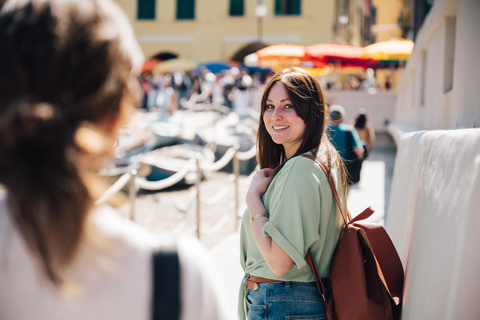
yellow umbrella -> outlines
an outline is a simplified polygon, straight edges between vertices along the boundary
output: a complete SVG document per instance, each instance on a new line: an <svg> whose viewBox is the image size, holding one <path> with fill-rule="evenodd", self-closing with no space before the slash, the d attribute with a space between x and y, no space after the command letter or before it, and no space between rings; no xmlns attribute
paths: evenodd
<svg viewBox="0 0 480 320"><path fill-rule="evenodd" d="M401 39L395 40L384 41L372 44L363 48L364 52L364 57L371 58L377 60L407 60L411 54L414 46L414 42L410 40Z"/></svg>
<svg viewBox="0 0 480 320"><path fill-rule="evenodd" d="M184 58L177 58L175 59L170 59L160 63L153 69L153 73L167 73L175 71L183 71L188 72L195 68L198 64L196 61Z"/></svg>

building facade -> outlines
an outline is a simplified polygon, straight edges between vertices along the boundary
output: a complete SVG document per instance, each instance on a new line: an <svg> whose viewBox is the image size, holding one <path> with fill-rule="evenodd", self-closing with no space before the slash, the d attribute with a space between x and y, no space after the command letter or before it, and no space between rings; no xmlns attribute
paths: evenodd
<svg viewBox="0 0 480 320"><path fill-rule="evenodd" d="M349 44L362 47L372 43L371 31L372 21L372 9L371 0L335 0L334 42Z"/></svg>
<svg viewBox="0 0 480 320"><path fill-rule="evenodd" d="M402 34L402 27L404 23L404 15L409 13L405 9L405 5L403 0L372 0L371 14L372 18L371 34L373 43L375 42L386 41L394 38L396 39L405 38Z"/></svg>
<svg viewBox="0 0 480 320"><path fill-rule="evenodd" d="M397 99L395 114L395 123L422 130L466 128L478 128L480 124L480 109L478 105L480 98L480 64L475 62L480 46L480 39L477 34L480 29L480 20L477 16L480 12L480 2L476 0L437 0L423 22L419 32L416 36L414 49L396 89Z"/></svg>
<svg viewBox="0 0 480 320"><path fill-rule="evenodd" d="M266 45L285 43L298 44L305 46L332 41L335 16L335 0L266 0L262 1L254 0L117 0L118 4L122 7L131 21L140 44L147 58L165 55L171 55L195 60L199 62L218 60L227 61L232 59L239 51L248 46L260 42ZM258 17L258 5L263 3L266 7L266 13L264 17Z"/></svg>

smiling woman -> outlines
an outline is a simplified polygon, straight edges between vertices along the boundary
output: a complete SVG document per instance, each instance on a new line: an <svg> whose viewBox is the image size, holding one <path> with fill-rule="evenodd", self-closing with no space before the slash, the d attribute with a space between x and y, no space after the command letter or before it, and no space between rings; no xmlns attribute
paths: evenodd
<svg viewBox="0 0 480 320"><path fill-rule="evenodd" d="M339 209L330 190L327 176L315 162L301 155L314 156L328 167L330 175L334 180L344 208L346 203L345 173L341 159L329 141L325 130L326 112L322 90L316 78L305 70L297 68L289 68L277 72L267 85L261 101L261 119L257 136L258 146L257 160L261 168L254 177L247 193L246 201L247 209L244 213L241 230L241 263L245 273L239 298L239 317L251 319L264 318L279 319L288 316L311 316L321 318L325 316L325 307L317 290L313 275L305 259L306 254L310 249L326 288L327 298L331 291L329 284L330 265L343 223Z"/></svg>
<svg viewBox="0 0 480 320"><path fill-rule="evenodd" d="M281 82L277 82L272 88L268 97L267 104L263 117L266 128L272 139L275 143L283 145L287 158L291 158L295 153L301 144L305 130L305 122L297 114L288 95L286 88Z"/></svg>

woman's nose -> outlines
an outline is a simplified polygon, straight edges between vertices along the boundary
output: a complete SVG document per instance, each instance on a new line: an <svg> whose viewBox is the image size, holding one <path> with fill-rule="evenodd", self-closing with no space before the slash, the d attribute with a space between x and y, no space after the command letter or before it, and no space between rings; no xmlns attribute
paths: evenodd
<svg viewBox="0 0 480 320"><path fill-rule="evenodd" d="M273 114L273 118L274 120L278 120L282 118L282 116L283 116L281 111L280 108L275 108Z"/></svg>

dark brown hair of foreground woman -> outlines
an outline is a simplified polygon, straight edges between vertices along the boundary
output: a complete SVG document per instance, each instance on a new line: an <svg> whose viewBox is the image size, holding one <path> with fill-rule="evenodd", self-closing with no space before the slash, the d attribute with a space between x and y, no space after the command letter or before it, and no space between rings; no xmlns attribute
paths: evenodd
<svg viewBox="0 0 480 320"><path fill-rule="evenodd" d="M257 144L258 148L257 159L261 169L267 168L276 169L272 174L276 174L287 160L284 147L280 144L276 144L272 139L265 126L263 118L267 105L267 100L271 89L278 82L283 83L294 108L297 114L305 123L305 132L300 146L292 158L299 155L314 149L318 149L317 157L325 163L329 169L335 159L339 159L339 155L330 142L326 131L327 117L327 112L323 92L319 83L312 74L300 68L295 67L291 67L280 70L271 78L266 87L261 102L261 112L257 137ZM342 185L346 187L346 174L341 161L338 161L342 180Z"/></svg>
<svg viewBox="0 0 480 320"><path fill-rule="evenodd" d="M0 13L0 132L0 182L7 187L10 211L27 245L37 258L48 279L56 285L61 284L61 270L73 261L83 235L86 218L92 207L98 185L95 176L112 147L115 140L115 133L124 116L135 103L136 81L132 71L133 49L137 48L132 33L123 26L129 23L110 1L84 0L80 1L66 0L32 1L8 1Z"/></svg>

